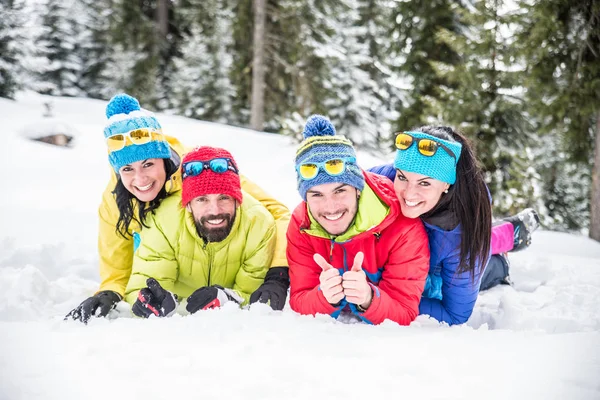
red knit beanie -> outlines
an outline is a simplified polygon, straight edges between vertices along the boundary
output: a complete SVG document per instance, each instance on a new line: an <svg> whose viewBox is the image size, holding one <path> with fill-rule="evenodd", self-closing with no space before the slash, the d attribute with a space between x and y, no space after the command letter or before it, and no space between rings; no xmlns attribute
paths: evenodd
<svg viewBox="0 0 600 400"><path fill-rule="evenodd" d="M230 196L237 200L240 205L242 201L241 185L239 175L230 170L223 173L217 173L208 168L196 176L189 176L183 179L182 188L182 204L185 208L189 202L197 197L210 194L225 194ZM191 161L201 161L206 162L216 158L228 158L237 170L237 164L230 153L224 149L205 146L202 146L185 155L182 166Z"/></svg>

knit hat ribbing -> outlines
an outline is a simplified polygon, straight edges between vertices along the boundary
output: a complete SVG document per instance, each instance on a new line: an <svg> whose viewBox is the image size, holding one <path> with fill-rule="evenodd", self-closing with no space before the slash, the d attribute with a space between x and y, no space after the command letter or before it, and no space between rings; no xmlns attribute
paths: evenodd
<svg viewBox="0 0 600 400"><path fill-rule="evenodd" d="M217 173L209 169L205 169L199 175L186 177L182 180L182 204L185 208L189 202L197 197L212 194L225 194L230 196L237 200L239 205L243 202L240 178L235 172L229 170L223 173ZM192 161L201 161L206 162L218 158L228 158L237 170L237 164L230 153L226 149L202 146L185 155L182 166Z"/></svg>
<svg viewBox="0 0 600 400"><path fill-rule="evenodd" d="M421 132L408 132L416 141L406 150L397 150L394 165L395 169L421 174L450 184L454 184L456 180L456 166L461 153L462 147L460 143L446 140ZM436 152L433 156L424 156L419 152L416 140L422 138L430 139L436 142L441 143L454 153L456 159L450 155L442 148L438 148Z"/></svg>

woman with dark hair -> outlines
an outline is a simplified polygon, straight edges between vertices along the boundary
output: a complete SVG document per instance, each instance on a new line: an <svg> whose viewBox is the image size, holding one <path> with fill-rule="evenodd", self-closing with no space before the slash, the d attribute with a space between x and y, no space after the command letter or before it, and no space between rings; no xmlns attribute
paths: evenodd
<svg viewBox="0 0 600 400"><path fill-rule="evenodd" d="M523 249L530 243L531 233L540 223L534 210L528 209L511 218L493 226L490 196L480 167L471 146L465 137L451 128L442 126L425 126L413 131L399 133L396 137L397 153L393 164L374 167L370 171L386 176L394 182L394 188L404 215L411 218L422 218L429 238L431 256L429 273L418 311L450 325L464 323L470 317L480 289L486 289L499 283L508 283L508 263L501 253Z"/></svg>
<svg viewBox="0 0 600 400"><path fill-rule="evenodd" d="M106 108L108 123L104 130L105 141L108 147L108 157L113 170L110 181L104 192L99 210L99 236L98 241L101 283L98 291L70 312L66 317L86 323L91 316L105 317L123 297L132 270L133 254L139 243L139 232L145 225L146 217L160 207L162 201L169 196L181 196L181 181L180 162L187 151L177 139L163 134L161 126L153 114L141 109L138 100L124 93L112 97ZM242 189L249 195L260 201L275 218L278 232L274 257L264 283L250 298L250 302L269 302L273 309L283 309L289 283L286 255L286 232L290 214L286 207L269 196L256 185L240 176Z"/></svg>

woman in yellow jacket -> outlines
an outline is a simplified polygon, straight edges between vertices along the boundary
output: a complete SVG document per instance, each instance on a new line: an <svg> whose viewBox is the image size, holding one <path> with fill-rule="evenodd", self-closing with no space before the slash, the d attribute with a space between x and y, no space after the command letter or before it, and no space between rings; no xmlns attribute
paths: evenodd
<svg viewBox="0 0 600 400"><path fill-rule="evenodd" d="M225 149L202 146L187 154L183 160L184 173L182 194L181 198L171 196L163 201L160 208L146 219L147 227L140 232L140 244L134 255L132 274L126 289L125 298L132 306L133 313L140 317L147 317L153 314L160 317L168 316L176 310L177 299L185 301L187 311L193 313L199 310L218 307L230 300L242 305L248 302L251 295L263 282L272 260L276 241L276 228L274 218L257 200L242 193L237 165L231 154Z"/></svg>
<svg viewBox="0 0 600 400"><path fill-rule="evenodd" d="M87 323L91 316L104 317L123 298L132 267L134 250L147 216L155 212L163 200L171 196L181 196L181 176L179 165L187 149L176 139L163 134L158 120L149 112L142 110L137 99L122 93L112 98L105 109L108 121L104 134L108 147L109 161L114 171L104 192L99 210L99 234L98 245L100 260L100 274L101 282L99 290L70 312L67 317ZM251 301L269 302L274 309L283 309L289 281L287 269L285 234L290 216L288 209L265 193L256 185L241 177L242 189L262 203L275 218L277 229L276 250L264 284L253 295Z"/></svg>

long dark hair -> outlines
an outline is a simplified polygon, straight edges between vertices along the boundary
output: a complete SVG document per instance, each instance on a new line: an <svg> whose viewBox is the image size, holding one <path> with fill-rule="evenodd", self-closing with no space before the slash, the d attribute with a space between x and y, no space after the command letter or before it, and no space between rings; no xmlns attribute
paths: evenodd
<svg viewBox="0 0 600 400"><path fill-rule="evenodd" d="M166 198L168 194L165 188L166 183L177 170L177 167L171 159L164 159L164 166L166 174L166 178L165 183L155 198L149 202L142 202L125 188L120 176L117 177L117 182L113 191L119 212L119 216L116 227L116 231L124 238L127 239L132 236L129 232L129 227L132 221L137 221L142 227L148 227L145 223L145 218L149 213L153 213L159 206L162 200ZM137 205L137 217L135 214L135 209Z"/></svg>
<svg viewBox="0 0 600 400"><path fill-rule="evenodd" d="M440 212L449 210L453 213L456 220L462 226L462 239L460 245L460 259L458 273L469 271L474 280L476 264L480 261L482 270L489 255L491 244L492 214L490 197L483 172L475 155L472 146L467 138L450 127L444 126L424 126L415 130L446 140L458 142L462 145L462 150L457 164L456 181L448 190L448 194L443 194L437 205L430 211L422 216L425 220Z"/></svg>

